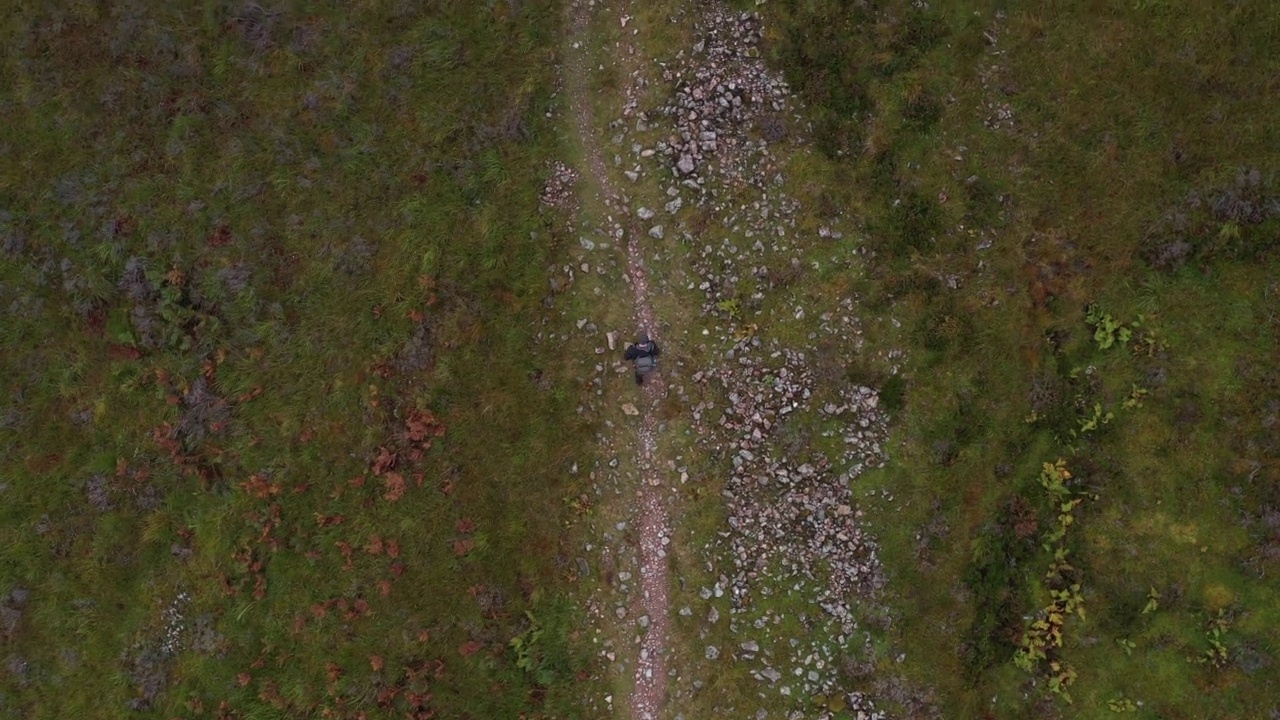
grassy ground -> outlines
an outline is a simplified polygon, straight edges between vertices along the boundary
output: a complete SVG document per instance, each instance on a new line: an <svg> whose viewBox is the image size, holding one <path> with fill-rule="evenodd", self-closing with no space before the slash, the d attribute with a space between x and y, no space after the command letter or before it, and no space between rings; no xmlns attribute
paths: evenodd
<svg viewBox="0 0 1280 720"><path fill-rule="evenodd" d="M863 293L865 312L899 319L902 328L873 324L873 343L908 350L891 467L862 481L895 497L875 516L892 580L894 619L880 634L907 657L894 673L933 686L946 717L1258 717L1280 706L1270 675L1280 655L1280 594L1267 579L1276 569L1277 448L1280 233L1274 42L1280 16L1271 5L1091 3L1034 10L983 2L921 10L904 1L857 7L820 3L765 5L771 57L807 100L821 154L791 167L809 202L861 221L863 237L850 240L871 250L866 281L819 277L818 294ZM1057 491L1042 484L1042 465L1062 458L1071 475ZM884 377L886 366L869 358L853 374ZM1043 658L1026 650L1037 636L1050 639ZM1048 689L1054 675L1064 683L1057 697Z"/></svg>
<svg viewBox="0 0 1280 720"><path fill-rule="evenodd" d="M581 658L570 637L578 622L565 592L573 573L560 531L581 481L565 472L593 431L574 411L580 387L562 360L531 352L552 265L567 238L553 237L537 203L548 160L563 153L546 118L561 13L550 2L365 5L30 4L5 15L2 104L8 130L0 146L0 298L3 359L0 592L4 593L0 717L572 717Z"/></svg>
<svg viewBox="0 0 1280 720"><path fill-rule="evenodd" d="M627 314L597 298L626 290L611 276L579 280L578 295L546 292L565 281L564 260L618 266L577 252L577 235L536 209L547 160L574 155L546 120L563 15L549 3L448 3L416 7L29 4L5 16L2 107L9 131L0 142L0 378L0 443L6 463L0 482L0 717L589 717L580 683L600 681L621 698L630 675L590 675L570 584L580 569L574 517L617 527L585 471L603 423L625 421L611 402L579 415L582 398L621 396L626 374L585 381L602 339L573 330L577 317L626 331ZM790 190L805 203L798 232L841 213L862 232L812 245L812 265L779 268L796 300L819 308L856 294L870 348L908 351L900 377L878 351L847 359L845 379L878 384L896 419L890 468L861 478L890 577L889 615L866 618L886 661L849 681L930 688L945 717L1260 717L1280 705L1269 678L1280 658L1280 598L1268 578L1280 556L1276 291L1280 290L1275 34L1280 18L1268 4L1093 3L1026 10L986 1L922 10L904 0L862 5L766 3L767 55L805 98L816 150L786 159ZM705 623L698 590L715 582L697 545L723 523L714 460L692 456L673 400L667 450L690 469L673 555L677 615L674 664L708 680L686 707L793 708L733 664L726 600L718 624ZM666 2L644 5L631 26L594 29L603 44L638 27L659 58L689 44ZM667 319L694 305L683 247L670 233L651 272L673 284L655 303ZM717 353L672 336L665 358L672 381ZM601 563L599 602L628 602ZM806 603L780 593L763 605L797 617ZM865 276L827 258L867 250ZM771 337L806 336L805 321L770 326ZM616 72L592 77L603 92L626 85ZM720 662L700 657L707 643L723 648ZM618 110L602 91L600 119ZM661 198L647 179L634 196Z"/></svg>

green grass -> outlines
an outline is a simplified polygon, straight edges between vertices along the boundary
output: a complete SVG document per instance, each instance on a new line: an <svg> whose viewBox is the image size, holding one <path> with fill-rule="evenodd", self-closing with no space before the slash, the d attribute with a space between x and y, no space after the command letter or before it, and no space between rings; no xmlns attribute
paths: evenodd
<svg viewBox="0 0 1280 720"><path fill-rule="evenodd" d="M1250 717L1280 704L1259 663L1275 662L1280 638L1265 622L1280 606L1264 577L1274 566L1274 540L1261 522L1275 507L1275 409L1280 398L1273 367L1280 333L1273 310L1277 272L1277 220L1239 213L1241 200L1265 205L1280 198L1275 157L1273 31L1280 18L1269 5L1171 7L1162 3L1097 3L1038 10L981 2L923 10L903 1L868 7L819 2L765 6L767 53L808 103L818 153L791 162L791 180L808 204L844 211L863 226L866 247L875 253L865 277L811 274L810 294L828 301L856 292L867 315L891 315L902 327L868 323L868 344L908 348L889 467L857 481L893 494L871 514L892 580L894 627L884 640L907 654L900 675L932 686L947 715L970 717L1111 717L1111 699L1141 700L1137 717ZM1068 706L1011 664L1018 634L1047 597L1041 585L1050 560L1037 539L1055 515L1035 480L1041 464L1065 457L1085 500L1066 539L1087 606L1087 620L1069 619L1061 656L1080 673ZM1143 315L1138 342L1102 350L1084 319L1089 302L1126 324ZM1187 660L1208 651L1206 606L1224 603L1233 618L1224 668ZM1139 614L1151 586L1181 600L1152 614ZM1081 432L1096 403L1115 414L1111 423ZM1013 529L1016 505L1037 530L1020 540ZM858 377L885 377L882 360L862 359ZM1147 390L1139 407L1123 408L1135 387ZM1007 103L1012 125L995 115Z"/></svg>
<svg viewBox="0 0 1280 720"><path fill-rule="evenodd" d="M8 141L0 144L0 230L6 252L0 279L5 466L0 514L0 592L30 590L5 654L28 665L0 683L0 717L371 717L430 711L453 717L575 716L579 690L570 682L582 666L563 555L564 498L581 490L566 472L592 428L575 414L576 369L533 348L549 269L562 248L537 206L547 161L563 153L546 111L561 28L558 5L533 3L350 6L331 4L120 6L30 3L5 17L2 69ZM394 451L407 486L398 500L372 466L382 446ZM431 447L404 434L414 411L430 411L444 428ZM169 605L183 592L181 650L162 651ZM508 643L534 622L542 631L522 668ZM85 485L97 473L108 504L95 508ZM547 390L529 380L541 369Z"/></svg>

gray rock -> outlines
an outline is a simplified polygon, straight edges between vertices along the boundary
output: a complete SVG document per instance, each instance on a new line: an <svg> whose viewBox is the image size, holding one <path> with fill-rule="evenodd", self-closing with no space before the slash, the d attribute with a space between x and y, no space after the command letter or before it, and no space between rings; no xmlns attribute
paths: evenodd
<svg viewBox="0 0 1280 720"><path fill-rule="evenodd" d="M717 647L712 645L708 645L705 650L705 657L708 659L713 660L717 659L719 655L719 651Z"/></svg>
<svg viewBox="0 0 1280 720"><path fill-rule="evenodd" d="M650 228L648 232L649 236L655 239L662 239L664 236L664 229L662 225L657 225Z"/></svg>
<svg viewBox="0 0 1280 720"><path fill-rule="evenodd" d="M695 162L692 156L685 154L680 157L677 163L677 170L682 174L687 175L693 173L696 168Z"/></svg>
<svg viewBox="0 0 1280 720"><path fill-rule="evenodd" d="M637 216L642 220L648 220L654 217L655 213L650 209L646 207L642 207L637 210Z"/></svg>

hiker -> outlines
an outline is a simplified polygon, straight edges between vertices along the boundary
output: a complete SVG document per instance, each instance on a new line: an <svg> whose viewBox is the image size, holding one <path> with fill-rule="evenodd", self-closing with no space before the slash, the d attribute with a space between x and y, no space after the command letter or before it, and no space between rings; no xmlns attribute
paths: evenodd
<svg viewBox="0 0 1280 720"><path fill-rule="evenodd" d="M660 346L650 339L647 332L641 332L637 343L628 345L624 354L624 359L634 363L636 385L642 385L644 376L656 369L657 359L661 352Z"/></svg>

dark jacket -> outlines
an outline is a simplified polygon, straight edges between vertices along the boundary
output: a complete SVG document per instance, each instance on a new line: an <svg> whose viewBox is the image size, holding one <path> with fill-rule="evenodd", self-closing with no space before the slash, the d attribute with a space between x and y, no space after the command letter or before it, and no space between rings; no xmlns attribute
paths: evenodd
<svg viewBox="0 0 1280 720"><path fill-rule="evenodd" d="M625 351L624 356L624 360L631 361L644 357L658 357L661 353L661 349L656 343L651 340L647 342L629 345Z"/></svg>

